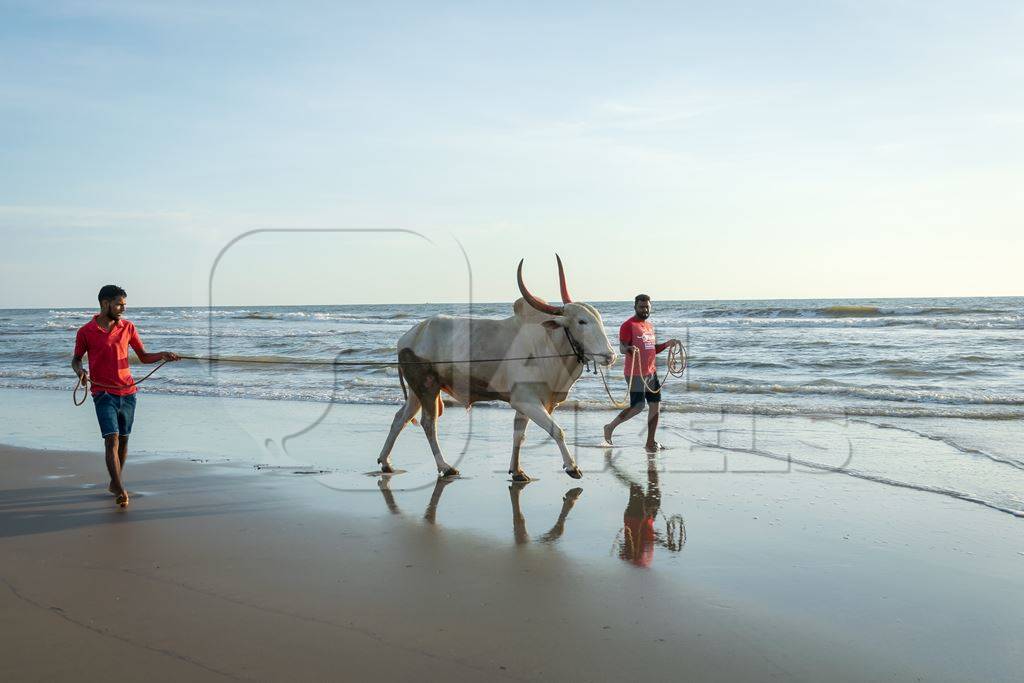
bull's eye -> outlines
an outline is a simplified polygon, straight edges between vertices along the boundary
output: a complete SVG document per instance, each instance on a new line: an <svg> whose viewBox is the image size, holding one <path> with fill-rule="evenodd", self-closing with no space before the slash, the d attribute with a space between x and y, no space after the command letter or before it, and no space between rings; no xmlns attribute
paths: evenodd
<svg viewBox="0 0 1024 683"><path fill-rule="evenodd" d="M580 325L586 325L587 323L587 321L583 319L580 319L579 322Z"/></svg>

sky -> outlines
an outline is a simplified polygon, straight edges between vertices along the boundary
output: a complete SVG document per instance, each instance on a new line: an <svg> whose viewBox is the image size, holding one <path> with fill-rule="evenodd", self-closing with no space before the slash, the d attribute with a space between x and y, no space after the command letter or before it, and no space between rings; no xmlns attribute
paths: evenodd
<svg viewBox="0 0 1024 683"><path fill-rule="evenodd" d="M48 1L0 2L0 307L93 306L101 284L120 283L135 306L318 304L514 300L516 264L524 257L528 285L540 296L557 297L556 252L565 260L572 295L579 300L629 300L640 290L658 299L848 298L1024 295L1020 264L1024 241L1024 8L1019 2L885 1L458 3Z"/></svg>

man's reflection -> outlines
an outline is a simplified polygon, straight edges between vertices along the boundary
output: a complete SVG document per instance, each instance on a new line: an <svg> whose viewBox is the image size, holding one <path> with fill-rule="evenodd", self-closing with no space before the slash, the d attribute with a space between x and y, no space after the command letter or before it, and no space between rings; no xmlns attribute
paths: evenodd
<svg viewBox="0 0 1024 683"><path fill-rule="evenodd" d="M647 452L647 486L646 490L614 463L610 448L606 453L606 463L615 477L629 488L629 499L623 515L623 527L615 539L619 558L641 567L648 567L652 564L655 546L660 545L672 552L680 551L687 540L683 519L679 514L665 520L665 535L660 534L655 527L656 518L660 511L661 503L656 454Z"/></svg>

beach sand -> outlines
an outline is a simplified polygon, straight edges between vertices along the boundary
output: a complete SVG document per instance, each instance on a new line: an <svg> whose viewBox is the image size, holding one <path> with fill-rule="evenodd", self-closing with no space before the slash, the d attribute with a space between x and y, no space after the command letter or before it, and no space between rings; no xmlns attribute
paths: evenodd
<svg viewBox="0 0 1024 683"><path fill-rule="evenodd" d="M513 488L503 471L508 447L504 430L475 441L460 479L438 485L429 473L429 454L418 428L402 436L394 465L411 471L386 480L368 475L390 407L346 406L347 431L336 425L338 453L352 456L350 466L325 473L285 463L260 468L238 459L132 456L125 473L133 504L119 511L108 496L100 452L44 451L2 446L0 490L0 680L136 678L155 680L394 680L417 679L610 680L1018 680L1024 661L1024 545L1020 518L968 502L832 473L822 474L747 454L730 452L726 470L720 453L676 447L649 461L625 430L615 451L579 448L585 475L578 483L559 473L553 446L535 437L523 463L537 481ZM662 497L654 525L660 537L645 560L633 562L622 547L634 494L650 494L652 481ZM441 422L453 452L466 412L454 410ZM763 425L760 433L778 438L794 429L792 421ZM510 432L507 410L477 412ZM676 544L666 543L669 520L676 520ZM148 403L150 425L155 427L156 401Z"/></svg>

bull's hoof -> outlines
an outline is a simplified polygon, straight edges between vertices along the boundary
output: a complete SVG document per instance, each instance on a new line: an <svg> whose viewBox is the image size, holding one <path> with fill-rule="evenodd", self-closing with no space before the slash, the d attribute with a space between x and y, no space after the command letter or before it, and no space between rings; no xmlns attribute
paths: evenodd
<svg viewBox="0 0 1024 683"><path fill-rule="evenodd" d="M380 463L380 472L386 474L390 474L394 473L394 470L390 463Z"/></svg>
<svg viewBox="0 0 1024 683"><path fill-rule="evenodd" d="M563 497L563 502L575 502L583 492L583 488L578 487L568 490Z"/></svg>
<svg viewBox="0 0 1024 683"><path fill-rule="evenodd" d="M571 468L565 467L565 473L572 478L577 479L581 479L583 474L577 465Z"/></svg>
<svg viewBox="0 0 1024 683"><path fill-rule="evenodd" d="M522 471L516 471L518 472L511 473L512 477L512 481L517 482L528 482L532 479Z"/></svg>
<svg viewBox="0 0 1024 683"><path fill-rule="evenodd" d="M454 467L450 466L443 470L439 472L439 477L447 478L450 477L456 477L460 475L460 472Z"/></svg>

